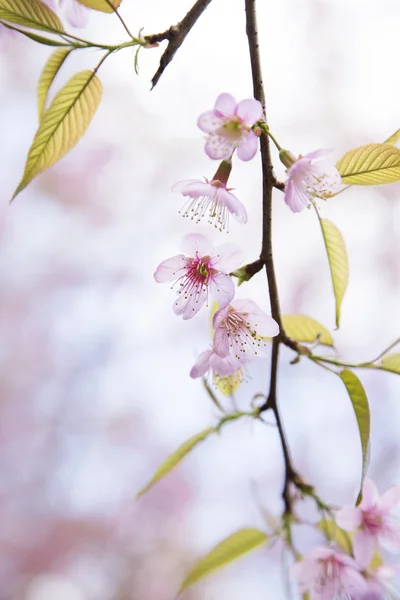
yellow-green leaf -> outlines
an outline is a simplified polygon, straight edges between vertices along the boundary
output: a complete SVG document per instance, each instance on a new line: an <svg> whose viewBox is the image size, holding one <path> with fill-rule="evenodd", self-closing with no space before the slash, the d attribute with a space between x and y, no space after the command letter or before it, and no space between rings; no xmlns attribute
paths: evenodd
<svg viewBox="0 0 400 600"><path fill-rule="evenodd" d="M305 315L297 314L293 315L282 315L282 323L285 333L291 338L297 341L313 343L318 339L320 344L329 346L333 346L333 341L330 332L322 325L314 319Z"/></svg>
<svg viewBox="0 0 400 600"><path fill-rule="evenodd" d="M70 49L61 48L52 53L45 66L41 74L39 79L37 92L38 98L38 108L39 122L43 114L48 94L50 87L61 67L72 50Z"/></svg>
<svg viewBox="0 0 400 600"><path fill-rule="evenodd" d="M381 360L381 362L383 369L397 374L400 374L400 353L394 353L396 354L389 355L385 357Z"/></svg>
<svg viewBox="0 0 400 600"><path fill-rule="evenodd" d="M348 151L338 162L336 166L342 178L343 183L357 185L379 185L399 181L400 179L400 149L388 143L376 143L374 144L368 144Z"/></svg>
<svg viewBox="0 0 400 600"><path fill-rule="evenodd" d="M385 139L385 143L390 144L396 144L397 142L400 138L400 129L399 129L393 134L386 140Z"/></svg>
<svg viewBox="0 0 400 600"><path fill-rule="evenodd" d="M92 119L101 100L102 88L100 81L94 72L87 70L74 75L58 93L44 114L30 149L22 179L15 192L13 198L28 185L34 177L60 160L80 139L86 131Z"/></svg>
<svg viewBox="0 0 400 600"><path fill-rule="evenodd" d="M361 488L366 474L369 460L370 421L370 412L368 400L366 393L358 377L351 371L347 370L343 370L339 375L345 386L349 395L355 414L358 426L360 436L362 451L362 465ZM362 498L360 492L357 502L358 504Z"/></svg>
<svg viewBox="0 0 400 600"><path fill-rule="evenodd" d="M196 563L183 582L180 592L192 585L200 579L240 557L250 551L266 543L267 539L267 535L263 532L256 529L249 528L240 530L230 536L220 543L210 552Z"/></svg>
<svg viewBox="0 0 400 600"><path fill-rule="evenodd" d="M122 1L123 0L109 0L109 2L106 0L78 0L79 3L91 9L107 13L112 13L115 9L119 7Z"/></svg>
<svg viewBox="0 0 400 600"><path fill-rule="evenodd" d="M57 15L45 4L40 0L0 0L0 19L26 27L57 33L64 33L63 25Z"/></svg>
<svg viewBox="0 0 400 600"><path fill-rule="evenodd" d="M348 533L339 527L337 525L333 519L327 519L325 518L317 523L317 526L325 536L328 542L334 542L348 554L351 555L352 553L352 544L351 539Z"/></svg>
<svg viewBox="0 0 400 600"><path fill-rule="evenodd" d="M203 441L212 433L216 432L216 427L211 427L195 435L185 442L162 463L148 483L137 493L137 499L150 489L155 484L164 477L192 451L199 443Z"/></svg>
<svg viewBox="0 0 400 600"><path fill-rule="evenodd" d="M336 327L339 327L341 306L348 283L348 261L346 247L342 235L336 226L328 220L319 218L328 258L335 298L336 306Z"/></svg>

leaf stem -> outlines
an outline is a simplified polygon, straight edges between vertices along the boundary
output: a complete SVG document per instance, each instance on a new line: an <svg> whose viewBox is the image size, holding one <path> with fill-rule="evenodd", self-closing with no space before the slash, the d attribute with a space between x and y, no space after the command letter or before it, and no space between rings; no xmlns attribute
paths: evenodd
<svg viewBox="0 0 400 600"><path fill-rule="evenodd" d="M120 21L125 30L130 37L134 40L136 39L131 33L129 29L124 20L117 9L110 0L106 0L106 2L112 9L114 13Z"/></svg>

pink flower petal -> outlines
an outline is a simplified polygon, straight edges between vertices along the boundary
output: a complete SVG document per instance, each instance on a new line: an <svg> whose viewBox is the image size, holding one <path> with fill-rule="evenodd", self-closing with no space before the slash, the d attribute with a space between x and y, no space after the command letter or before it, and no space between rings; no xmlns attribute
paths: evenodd
<svg viewBox="0 0 400 600"><path fill-rule="evenodd" d="M180 186L177 184L173 187L173 191L178 191L178 186L180 187L179 191L182 195L187 196L194 198L203 197L212 197L215 193L216 188L214 188L211 184L197 180L191 180L193 181L187 182L185 186Z"/></svg>
<svg viewBox="0 0 400 600"><path fill-rule="evenodd" d="M220 116L216 115L214 111L209 111L204 113L198 118L197 125L203 132L208 133L213 133L221 126L222 120Z"/></svg>
<svg viewBox="0 0 400 600"><path fill-rule="evenodd" d="M197 360L195 364L192 368L190 372L190 377L195 378L202 377L209 370L210 366L210 358L213 354L213 350L207 350L200 355Z"/></svg>
<svg viewBox="0 0 400 600"><path fill-rule="evenodd" d="M239 102L236 111L236 113L246 125L250 126L254 125L257 121L261 119L263 115L263 111L262 106L260 102L254 99L246 99Z"/></svg>
<svg viewBox="0 0 400 600"><path fill-rule="evenodd" d="M89 21L89 13L88 9L75 0L64 0L62 4L65 5L65 16L68 21L72 27L77 28L85 28Z"/></svg>
<svg viewBox="0 0 400 600"><path fill-rule="evenodd" d="M235 294L235 286L232 280L228 275L222 273L218 273L212 277L210 284L210 292L212 297L219 306L222 307L228 306Z"/></svg>
<svg viewBox="0 0 400 600"><path fill-rule="evenodd" d="M353 549L355 558L361 567L366 568L370 563L372 559L375 547L375 540L373 536L362 530L357 532L354 536L353 541Z"/></svg>
<svg viewBox="0 0 400 600"><path fill-rule="evenodd" d="M236 220L240 223L247 223L247 214L245 206L241 202L235 195L228 191L223 188L219 188L217 192L219 202L223 203Z"/></svg>
<svg viewBox="0 0 400 600"><path fill-rule="evenodd" d="M303 158L311 159L312 160L325 156L329 155L332 151L331 149L320 149L313 151L303 156Z"/></svg>
<svg viewBox="0 0 400 600"><path fill-rule="evenodd" d="M228 313L228 309L229 308L225 307L224 308L220 308L214 315L213 319L213 323L212 325L214 330L215 330L219 327L223 320L227 317Z"/></svg>
<svg viewBox="0 0 400 600"><path fill-rule="evenodd" d="M235 244L231 242L228 242L217 247L215 250L217 254L214 254L212 262L213 267L224 273L228 273L238 268L242 264L243 260L243 253L241 249Z"/></svg>
<svg viewBox="0 0 400 600"><path fill-rule="evenodd" d="M193 179L189 179L187 180L183 180L176 183L172 186L171 191L175 193L182 193L183 190L189 185L199 183L205 183L204 181Z"/></svg>
<svg viewBox="0 0 400 600"><path fill-rule="evenodd" d="M377 503L377 507L381 510L386 512L390 510L399 504L400 500L400 486L391 486L380 498Z"/></svg>
<svg viewBox="0 0 400 600"><path fill-rule="evenodd" d="M213 347L216 354L223 358L229 356L229 349L230 345L228 336L225 328L218 327L215 331L213 342Z"/></svg>
<svg viewBox="0 0 400 600"><path fill-rule="evenodd" d="M299 213L308 205L309 199L304 189L296 185L293 179L289 179L285 186L284 198L285 202L294 213Z"/></svg>
<svg viewBox="0 0 400 600"><path fill-rule="evenodd" d="M238 371L241 367L241 364L237 360L230 356L223 358L219 356L213 351L210 361L210 365L216 375L225 376L231 375Z"/></svg>
<svg viewBox="0 0 400 600"><path fill-rule="evenodd" d="M363 485L362 494L362 501L359 506L363 510L365 510L374 507L379 499L379 493L377 488L374 482L370 478L366 478Z"/></svg>
<svg viewBox="0 0 400 600"><path fill-rule="evenodd" d="M396 523L389 522L384 530L378 534L378 538L379 542L385 550L391 553L398 553L400 550L400 525Z"/></svg>
<svg viewBox="0 0 400 600"><path fill-rule="evenodd" d="M205 147L205 151L208 156L212 159L217 160L229 159L233 154L234 148L231 144L222 137L218 135L209 135L206 141Z"/></svg>
<svg viewBox="0 0 400 600"><path fill-rule="evenodd" d="M220 116L234 115L237 107L237 103L233 96L228 93L223 93L218 96L214 107L214 111Z"/></svg>
<svg viewBox="0 0 400 600"><path fill-rule="evenodd" d="M201 288L200 293L191 295L188 297L183 294L180 295L173 305L173 310L176 315L182 315L183 319L187 320L195 316L203 306L207 299L208 294L207 289Z"/></svg>
<svg viewBox="0 0 400 600"><path fill-rule="evenodd" d="M188 234L182 239L181 244L181 248L183 252L189 256L194 257L198 256L200 258L206 256L212 256L214 252L214 248L209 238L201 234Z"/></svg>
<svg viewBox="0 0 400 600"><path fill-rule="evenodd" d="M338 526L346 531L352 531L361 525L362 521L362 511L358 507L352 506L346 506L339 511L336 516L336 522Z"/></svg>
<svg viewBox="0 0 400 600"><path fill-rule="evenodd" d="M244 161L248 161L252 159L255 155L257 151L258 145L258 139L256 135L252 131L240 141L237 151L237 155L240 160Z"/></svg>
<svg viewBox="0 0 400 600"><path fill-rule="evenodd" d="M158 266L154 274L154 278L157 283L162 283L174 280L180 277L186 273L187 267L187 260L183 253L165 260Z"/></svg>

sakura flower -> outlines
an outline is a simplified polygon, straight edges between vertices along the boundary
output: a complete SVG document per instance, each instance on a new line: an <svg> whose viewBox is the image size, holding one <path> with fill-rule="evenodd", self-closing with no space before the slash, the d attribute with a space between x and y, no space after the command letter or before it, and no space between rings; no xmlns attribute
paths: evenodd
<svg viewBox="0 0 400 600"><path fill-rule="evenodd" d="M328 161L322 159L331 151L327 150L317 150L304 156L300 156L297 160L286 151L281 151L280 156L282 161L288 168L287 173L288 177L285 183L284 198L286 203L293 212L301 212L313 198L327 199L338 191L341 184L341 177L335 166Z"/></svg>
<svg viewBox="0 0 400 600"><path fill-rule="evenodd" d="M357 530L353 538L354 556L361 566L366 567L370 564L376 544L380 544L385 550L395 552L400 550L400 524L394 521L391 511L400 501L400 486L392 486L380 497L377 488L371 479L365 478L362 493L362 500L359 506L347 506L339 511L336 519L339 526L346 531Z"/></svg>
<svg viewBox="0 0 400 600"><path fill-rule="evenodd" d="M213 110L202 114L198 120L198 127L207 134L205 149L206 154L213 159L229 159L237 148L238 159L247 161L253 158L257 150L257 137L251 128L263 117L263 111L261 103L254 99L246 99L238 103L229 93L223 93L218 96Z"/></svg>
<svg viewBox="0 0 400 600"><path fill-rule="evenodd" d="M255 358L263 349L266 344L262 338L276 336L279 332L279 327L275 320L271 317L267 315L258 307L256 303L250 300L236 300L230 305L219 309L215 314L213 318L213 327L215 331L214 335L213 346L215 353L224 359L229 355L242 362Z"/></svg>
<svg viewBox="0 0 400 600"><path fill-rule="evenodd" d="M209 349L201 354L198 358L195 364L190 371L190 376L193 378L203 377L209 370L212 370L213 374L219 376L223 376L232 375L241 368L242 364L235 358L229 355L223 358L216 354L213 349Z"/></svg>
<svg viewBox="0 0 400 600"><path fill-rule="evenodd" d="M176 280L179 284L178 297L173 306L175 314L182 315L185 320L194 316L208 299L208 289L215 302L220 306L226 306L233 299L235 292L234 283L227 273L235 269L241 262L241 253L238 247L232 243L227 243L215 248L207 237L200 234L187 234L182 241L182 249L185 254L180 254L164 261L158 266L154 274L155 280L159 283Z"/></svg>
<svg viewBox="0 0 400 600"><path fill-rule="evenodd" d="M365 571L364 574L367 586L367 591L353 599L356 600L382 600L388 597L397 597L392 595L394 591L393 580L396 574L395 569L385 565L380 565L372 571Z"/></svg>
<svg viewBox="0 0 400 600"><path fill-rule="evenodd" d="M360 572L360 568L354 559L344 554L341 554L329 548L320 547L315 549L307 556L302 561L295 563L291 569L291 574L294 579L298 581L301 593L309 593L310 600L338 600L356 597L363 594L367 589L366 583Z"/></svg>
<svg viewBox="0 0 400 600"><path fill-rule="evenodd" d="M184 196L190 197L183 210L183 217L190 217L198 223L207 213L209 223L222 230L229 227L229 214L232 214L235 219L241 223L247 223L247 213L245 207L240 201L227 187L227 183L231 169L231 163L227 161L223 161L211 181L193 180L188 180L177 183L173 186L172 191L179 192Z"/></svg>

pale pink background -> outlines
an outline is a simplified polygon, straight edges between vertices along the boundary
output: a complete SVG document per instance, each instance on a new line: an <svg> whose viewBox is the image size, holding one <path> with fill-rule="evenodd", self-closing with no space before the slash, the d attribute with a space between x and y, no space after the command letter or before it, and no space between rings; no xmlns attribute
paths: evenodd
<svg viewBox="0 0 400 600"><path fill-rule="evenodd" d="M84 140L61 163L36 180L10 207L8 201L21 175L27 151L37 124L34 86L50 51L24 39L2 40L0 58L0 328L0 439L0 599L8 600L171 600L193 559L242 526L265 527L260 506L277 515L283 468L278 436L274 428L244 422L227 426L220 437L207 441L164 482L136 503L135 495L163 458L191 435L216 422L216 412L199 383L187 375L197 355L210 341L206 310L187 323L172 314L173 295L168 285L156 286L151 275L160 261L177 252L180 237L195 227L177 214L182 200L169 191L175 181L190 177L210 177L217 167L204 155L202 134L195 125L198 114L211 108L218 93L228 90L239 99L252 95L242 1L215 0L191 33L153 93L148 85L162 49L141 51L139 77L135 75L131 50L109 59L100 75L104 85L104 100ZM258 3L269 124L282 145L299 154L321 147L333 148L335 158L352 146L385 139L400 126L398 60L399 3L394 0L283 0ZM350 258L350 283L343 307L341 331L334 332L338 350L351 361L369 359L400 335L400 186L393 185L378 189L353 189L324 206L323 215L337 223L346 240ZM350 503L360 478L360 449L354 415L340 379L306 362L291 367L292 352L282 351L279 381L280 403L296 466L328 503ZM317 221L311 210L294 216L276 191L274 202L274 242L282 311L305 312L334 329L334 306L328 267ZM273 600L286 598L286 567L290 560L279 547L252 554L181 597L212 600ZM400 380L395 375L360 372L372 406L371 475L382 489L393 483L399 484ZM231 183L249 211L249 223L244 227L232 222L229 239L243 244L248 262L256 258L260 245L260 164L256 158L250 164L235 162ZM146 33L163 30L181 18L191 4L191 0L124 0L121 11L135 33L144 25ZM253 365L237 399L242 408L268 385L268 360ZM114 17L93 15L84 37L119 41L125 34ZM237 292L239 297L250 296L268 311L266 279L261 273ZM99 53L86 51L69 62L62 78L96 63ZM309 530L299 531L299 546L304 550L316 541ZM194 230L210 234L216 243L228 238L203 224ZM278 174L284 171L273 154Z"/></svg>

